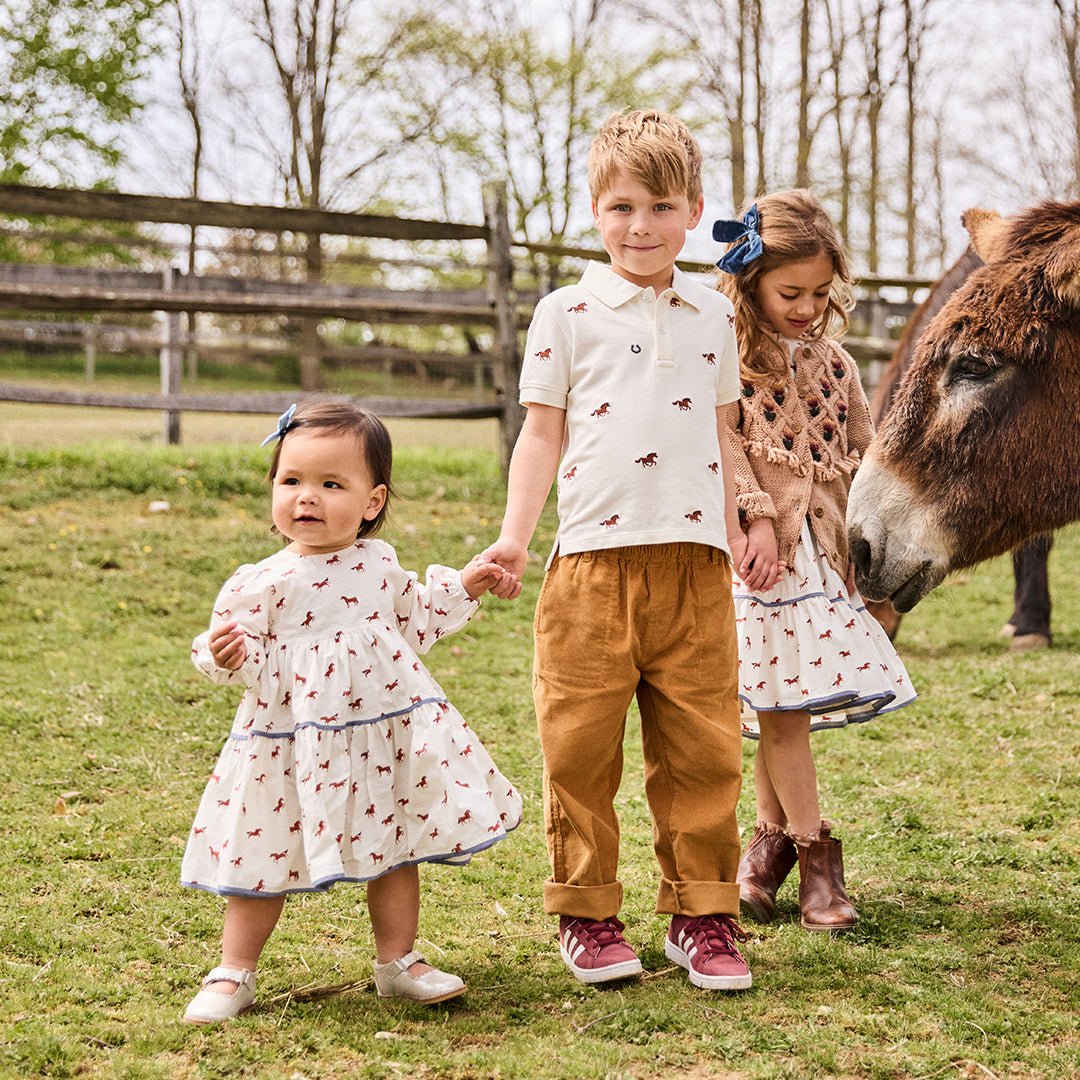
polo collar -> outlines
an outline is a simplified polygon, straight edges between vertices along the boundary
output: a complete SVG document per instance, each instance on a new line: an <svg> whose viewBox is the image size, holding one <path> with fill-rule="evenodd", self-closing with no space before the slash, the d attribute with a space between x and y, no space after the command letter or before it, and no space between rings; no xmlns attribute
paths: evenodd
<svg viewBox="0 0 1080 1080"><path fill-rule="evenodd" d="M610 308L617 308L639 297L645 290L617 274L608 266L592 260L587 265L579 283ZM683 303L692 307L696 310L699 306L692 297L692 278L675 266L672 285L664 292L671 292Z"/></svg>

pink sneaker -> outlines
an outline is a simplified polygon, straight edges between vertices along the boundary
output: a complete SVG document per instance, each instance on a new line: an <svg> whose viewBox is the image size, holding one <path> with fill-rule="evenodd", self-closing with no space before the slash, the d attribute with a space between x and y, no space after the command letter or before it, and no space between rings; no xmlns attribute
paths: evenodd
<svg viewBox="0 0 1080 1080"><path fill-rule="evenodd" d="M637 977L643 972L640 961L621 933L625 926L615 917L599 920L560 916L560 953L564 961L579 981L592 984Z"/></svg>
<svg viewBox="0 0 1080 1080"><path fill-rule="evenodd" d="M700 988L712 990L750 989L752 982L750 971L734 940L747 940L748 935L727 915L710 915L695 917L674 915L665 942L665 955L688 971L690 983Z"/></svg>

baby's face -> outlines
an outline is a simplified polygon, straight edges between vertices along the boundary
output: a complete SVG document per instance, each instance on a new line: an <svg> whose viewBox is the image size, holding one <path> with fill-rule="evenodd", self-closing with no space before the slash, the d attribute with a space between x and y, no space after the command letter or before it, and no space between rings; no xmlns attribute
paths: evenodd
<svg viewBox="0 0 1080 1080"><path fill-rule="evenodd" d="M330 553L344 549L354 542L362 522L376 518L386 501L386 485L374 483L365 459L362 447L352 435L323 434L299 428L288 433L284 438L272 489L272 519L279 532L291 540L290 549L301 555Z"/></svg>

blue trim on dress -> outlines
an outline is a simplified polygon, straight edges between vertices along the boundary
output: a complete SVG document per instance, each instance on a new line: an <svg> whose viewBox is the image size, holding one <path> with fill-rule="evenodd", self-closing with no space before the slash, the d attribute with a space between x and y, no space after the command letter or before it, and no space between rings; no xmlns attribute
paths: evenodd
<svg viewBox="0 0 1080 1080"><path fill-rule="evenodd" d="M375 724L412 712L424 705L435 703L449 705L447 698L431 697L412 703L407 707L372 718L351 720L338 724L325 724L315 721L303 721L286 732L271 732L253 729L247 732L230 732L228 738L240 741L245 741L256 736L274 739L290 738L303 729L312 728L322 731L343 731L353 727Z"/></svg>
<svg viewBox="0 0 1080 1080"><path fill-rule="evenodd" d="M446 865L466 865L473 855L492 846L505 838L521 824L521 819L514 825L504 829L503 833L468 849L401 861L384 870L370 876L352 877L344 874L327 877L308 886L274 892L225 887L216 887L181 879L180 884L185 887L223 896L236 896L256 898L271 898L303 893L327 892L335 884L341 882L366 884L399 869L428 862Z"/></svg>

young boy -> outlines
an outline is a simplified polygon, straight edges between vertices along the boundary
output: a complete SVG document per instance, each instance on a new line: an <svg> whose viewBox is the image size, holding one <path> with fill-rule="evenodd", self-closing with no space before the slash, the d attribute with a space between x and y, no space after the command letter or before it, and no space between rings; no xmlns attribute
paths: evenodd
<svg viewBox="0 0 1080 1080"><path fill-rule="evenodd" d="M559 915L561 957L581 982L598 983L638 976L642 969L617 917L624 896L617 874L619 827L613 806L621 776L626 711L635 694L640 708L647 794L661 874L657 911L673 915L664 950L700 988L726 990L750 987L751 974L736 945L739 843L735 812L742 776L730 553L740 560L745 550L720 412L740 391L732 308L724 296L675 269L675 260L703 212L700 148L684 124L662 112L640 111L610 117L597 136L588 157L592 211L611 265L590 264L580 281L540 300L529 332L519 395L528 412L510 464L507 506L499 539L484 555L514 574L496 595L517 595L532 535L558 467L559 526L536 614L534 697L545 763L545 816L552 875L544 890L545 911Z"/></svg>

